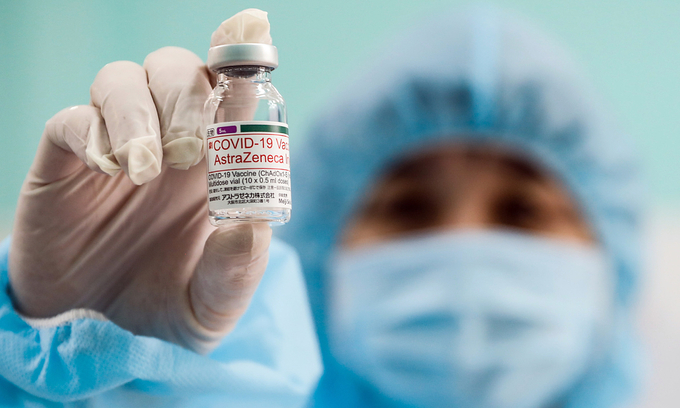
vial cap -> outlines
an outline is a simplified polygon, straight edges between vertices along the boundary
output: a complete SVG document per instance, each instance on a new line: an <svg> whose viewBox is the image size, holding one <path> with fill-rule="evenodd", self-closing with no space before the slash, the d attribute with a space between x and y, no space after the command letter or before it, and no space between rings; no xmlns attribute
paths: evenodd
<svg viewBox="0 0 680 412"><path fill-rule="evenodd" d="M241 66L262 66L269 67L273 69L278 67L278 52L276 47L272 45L259 43L242 43L238 44L230 44L211 47L208 52L207 67L214 71L224 67Z"/></svg>

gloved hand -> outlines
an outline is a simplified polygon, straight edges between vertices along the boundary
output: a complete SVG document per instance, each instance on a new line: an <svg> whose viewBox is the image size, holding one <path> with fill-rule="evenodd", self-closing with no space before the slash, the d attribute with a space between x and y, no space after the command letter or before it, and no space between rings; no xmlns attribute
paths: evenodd
<svg viewBox="0 0 680 412"><path fill-rule="evenodd" d="M209 73L201 60L188 50L167 47L147 55L143 65L122 61L106 65L98 74L91 88L91 105L71 107L60 112L47 122L35 159L20 193L10 254L10 279L14 303L24 316L36 318L51 317L73 308L89 308L100 312L115 323L137 334L158 337L200 352L208 352L231 330L244 312L266 268L271 231L267 224L241 224L215 228L208 223L206 174L201 133L202 107L211 89Z"/></svg>

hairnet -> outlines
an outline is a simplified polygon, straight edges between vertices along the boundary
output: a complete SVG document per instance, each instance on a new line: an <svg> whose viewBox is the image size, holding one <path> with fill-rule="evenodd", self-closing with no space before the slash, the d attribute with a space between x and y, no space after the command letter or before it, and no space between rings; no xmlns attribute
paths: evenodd
<svg viewBox="0 0 680 412"><path fill-rule="evenodd" d="M617 335L602 363L593 365L580 384L567 395L564 404L571 406L598 406L620 403L629 392L636 371L633 362L635 350L629 332L629 309L633 299L638 271L639 203L640 195L638 172L634 154L628 139L616 126L586 78L566 52L543 34L520 19L494 9L476 9L461 13L444 13L406 32L369 65L348 78L342 96L332 102L303 143L293 148L294 217L283 234L300 252L328 370L332 369L325 336L325 263L348 216L379 173L392 161L415 149L440 141L486 142L505 145L530 157L562 180L582 209L601 244L614 261L617 274Z"/></svg>

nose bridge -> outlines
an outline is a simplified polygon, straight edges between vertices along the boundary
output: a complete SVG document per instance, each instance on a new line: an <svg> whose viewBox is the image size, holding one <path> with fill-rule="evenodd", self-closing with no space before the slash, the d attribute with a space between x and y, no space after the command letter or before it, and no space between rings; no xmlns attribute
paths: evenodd
<svg viewBox="0 0 680 412"><path fill-rule="evenodd" d="M448 197L448 208L444 218L444 223L448 229L476 229L487 228L492 225L491 207L492 209L491 199L496 183L491 175L477 170L471 170L467 170L451 178L457 183L454 185L448 185L448 188L441 190L450 190Z"/></svg>

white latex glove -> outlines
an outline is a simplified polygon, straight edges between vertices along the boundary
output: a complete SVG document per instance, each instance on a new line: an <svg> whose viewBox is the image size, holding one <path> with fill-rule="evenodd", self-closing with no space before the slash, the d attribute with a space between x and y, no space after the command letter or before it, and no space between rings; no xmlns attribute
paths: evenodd
<svg viewBox="0 0 680 412"><path fill-rule="evenodd" d="M234 224L217 229L208 223L206 173L200 127L203 105L211 89L209 73L201 60L188 50L168 47L149 54L142 65L124 61L108 64L100 71L91 88L91 105L66 108L48 121L33 164L24 183L19 199L10 254L10 278L14 302L26 317L39 318L51 317L74 308L88 308L102 313L109 319L136 334L158 337L200 352L208 352L232 329L247 307L266 268L271 231L267 224Z"/></svg>

